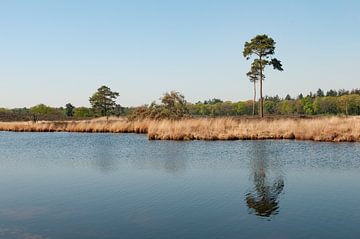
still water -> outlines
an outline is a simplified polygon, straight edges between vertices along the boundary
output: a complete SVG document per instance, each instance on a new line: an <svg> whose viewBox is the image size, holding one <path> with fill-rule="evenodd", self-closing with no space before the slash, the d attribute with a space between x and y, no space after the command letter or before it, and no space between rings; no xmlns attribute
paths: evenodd
<svg viewBox="0 0 360 239"><path fill-rule="evenodd" d="M204 142L148 141L145 135L125 134L34 133L20 133L0 132L0 238L12 239L79 238L267 238L360 238L360 143L322 143L295 141L230 141Z"/></svg>

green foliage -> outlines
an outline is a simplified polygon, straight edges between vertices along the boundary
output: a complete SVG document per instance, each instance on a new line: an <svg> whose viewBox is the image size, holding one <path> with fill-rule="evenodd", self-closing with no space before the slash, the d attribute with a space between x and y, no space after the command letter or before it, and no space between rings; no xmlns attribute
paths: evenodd
<svg viewBox="0 0 360 239"><path fill-rule="evenodd" d="M189 108L185 99L183 95L175 91L170 92L166 93L160 98L162 104L157 104L153 102L148 106L142 106L131 110L129 116L130 119L145 118L158 119L162 119L166 118L171 119L176 119L181 118L187 116L189 112Z"/></svg>
<svg viewBox="0 0 360 239"><path fill-rule="evenodd" d="M12 109L0 108L0 121L27 121L33 118L33 116L30 112L28 108L18 108Z"/></svg>
<svg viewBox="0 0 360 239"><path fill-rule="evenodd" d="M252 64L252 68L248 74L247 74L251 81L256 82L256 78L260 80L260 114L263 118L264 107L262 89L263 72L266 65L272 65L275 70L284 71L281 62L277 59L272 57L275 52L275 41L270 37L264 34L265 35L258 35L253 38L248 42L246 41L244 45L243 55L248 61L253 54L257 57ZM268 103L267 110L271 110L271 103ZM260 73L258 78L257 75L258 71Z"/></svg>
<svg viewBox="0 0 360 239"><path fill-rule="evenodd" d="M351 95L343 95L337 98L337 104L339 113L340 113L348 115L360 115L360 95L356 95L355 94Z"/></svg>
<svg viewBox="0 0 360 239"><path fill-rule="evenodd" d="M317 91L316 96L319 97L324 97L325 96L323 91L319 88Z"/></svg>
<svg viewBox="0 0 360 239"><path fill-rule="evenodd" d="M65 112L66 116L71 117L73 117L74 113L74 111L75 107L70 103L67 103L69 104L66 104L65 108Z"/></svg>
<svg viewBox="0 0 360 239"><path fill-rule="evenodd" d="M251 82L253 83L260 80L261 73L260 68L261 66L263 71L266 64L266 63L264 60L262 64L260 64L260 60L256 59L255 59L251 65L251 67L250 71L246 74L250 81ZM265 78L264 74L263 76L262 74L262 80L266 79Z"/></svg>
<svg viewBox="0 0 360 239"><path fill-rule="evenodd" d="M340 97L318 97L311 93L304 97L298 97L295 99L288 95L283 100L277 95L272 97L268 96L265 97L264 108L266 113L270 115L300 115L305 114L309 115L318 114L355 114L360 115L360 94L344 95ZM217 99L216 101L211 100L202 102L181 104L185 109L186 115L195 116L209 116L213 117L222 116L231 116L252 115L253 101L241 101L237 102L223 101ZM131 110L131 115L143 118L153 118L157 119L166 118L177 118L176 113L175 104L172 99L169 103L169 98L176 99L176 97L170 97L171 93L167 93L165 99L162 104L156 104L154 101L151 105L147 106L138 107ZM255 104L256 110L257 110L259 104Z"/></svg>
<svg viewBox="0 0 360 239"><path fill-rule="evenodd" d="M231 101L227 101L225 102L216 104L216 115L222 115L229 116L236 115L237 113L237 105L231 102Z"/></svg>
<svg viewBox="0 0 360 239"><path fill-rule="evenodd" d="M28 114L29 114L28 119L30 119L34 121L41 120L49 120L60 119L64 119L65 117L66 116L64 111L63 108L55 108L48 106L44 104L39 104L35 106L34 106L29 109Z"/></svg>
<svg viewBox="0 0 360 239"><path fill-rule="evenodd" d="M338 97L328 96L326 97L317 97L313 103L313 109L315 114L336 114L338 113L337 98Z"/></svg>
<svg viewBox="0 0 360 239"><path fill-rule="evenodd" d="M205 99L204 104L212 104L223 103L223 101L219 99L215 98L207 100L206 101Z"/></svg>
<svg viewBox="0 0 360 239"><path fill-rule="evenodd" d="M197 111L200 112L197 114L204 115L209 115L209 111L210 113L209 109L210 108L205 105L201 104L199 107L201 108Z"/></svg>
<svg viewBox="0 0 360 239"><path fill-rule="evenodd" d="M283 67L282 66L281 61L275 58L274 58L270 61L269 65L272 65L274 70L276 70L283 71Z"/></svg>
<svg viewBox="0 0 360 239"><path fill-rule="evenodd" d="M350 92L344 89L339 89L338 92L338 96L349 95L350 93Z"/></svg>
<svg viewBox="0 0 360 239"><path fill-rule="evenodd" d="M116 106L116 99L119 95L119 93L117 92L113 92L109 87L105 86L100 86L102 87L98 88L97 92L92 95L89 99L91 105L96 115L103 116L108 116L112 113Z"/></svg>
<svg viewBox="0 0 360 239"><path fill-rule="evenodd" d="M167 115L168 113L168 117L173 116L177 118L180 118L184 116L188 113L188 110L186 106L187 103L183 95L178 92L174 91L170 91L172 92L165 93L161 99L161 102L164 108L163 112Z"/></svg>
<svg viewBox="0 0 360 239"><path fill-rule="evenodd" d="M261 56L265 56L263 57L269 56L274 54L275 46L275 41L271 38L264 34L265 35L258 35L250 40L250 42L245 42L243 53L243 56L247 59L249 59L252 54L255 54L260 57Z"/></svg>
<svg viewBox="0 0 360 239"><path fill-rule="evenodd" d="M7 113L11 112L11 110L4 108L0 108L0 113Z"/></svg>
<svg viewBox="0 0 360 239"><path fill-rule="evenodd" d="M360 95L360 89L358 88L354 88L356 89L352 89L350 92L350 94L356 95L354 94L359 95Z"/></svg>
<svg viewBox="0 0 360 239"><path fill-rule="evenodd" d="M255 109L256 111L257 103L252 101L247 101L243 102L239 101L241 102L236 103L236 115L248 115L252 114L252 112L253 102L255 105Z"/></svg>
<svg viewBox="0 0 360 239"><path fill-rule="evenodd" d="M73 116L77 118L86 118L93 117L94 115L93 111L89 108L85 107L78 107L74 109L74 114Z"/></svg>
<svg viewBox="0 0 360 239"><path fill-rule="evenodd" d="M265 112L268 114L274 114L276 112L277 108L277 102L275 101L269 100L265 100L264 105Z"/></svg>
<svg viewBox="0 0 360 239"><path fill-rule="evenodd" d="M248 101L232 102L228 101L222 102L221 100L221 102L214 104L202 104L204 103L188 104L187 107L189 108L189 112L191 115L208 116L229 116L246 115L250 115L252 112L252 101Z"/></svg>
<svg viewBox="0 0 360 239"><path fill-rule="evenodd" d="M127 116L131 119L142 118L161 119L165 118L170 119L177 119L182 117L195 116L209 116L213 117L222 116L239 116L252 114L253 104L253 100L236 102L224 101L215 98L194 104L187 102L182 94L173 91L163 95L159 104L154 102L148 105L130 108L123 107L119 105L115 105L109 113L118 116L122 115ZM302 93L295 99L288 94L283 100L278 95L271 97L265 96L264 108L267 114L278 115L300 115L304 114L313 115L325 114L332 115L340 114L349 115L360 115L360 89L354 89L352 90L341 90L337 91L331 90L325 94L335 96L323 96L319 90L314 94L310 92L305 98ZM80 118L91 118L100 114L89 107L78 107L74 109L70 103L64 108L55 108L43 104L39 104L28 109L24 108L10 109L0 108L0 121L57 120L64 120L70 116L69 111L73 108L73 117ZM258 110L259 106L255 101L255 109Z"/></svg>
<svg viewBox="0 0 360 239"><path fill-rule="evenodd" d="M63 115L63 112L59 109L54 108L49 106L47 106L44 104L40 104L35 106L34 106L30 108L30 113L34 114L35 115Z"/></svg>
<svg viewBox="0 0 360 239"><path fill-rule="evenodd" d="M112 113L116 116L118 116L118 117L126 114L126 109L119 104L116 104L114 108Z"/></svg>
<svg viewBox="0 0 360 239"><path fill-rule="evenodd" d="M326 96L337 96L337 91L335 90L330 89L332 90L327 91Z"/></svg>
<svg viewBox="0 0 360 239"><path fill-rule="evenodd" d="M308 96L306 97L301 100L301 105L302 103L303 109L305 114L312 114L314 113L313 104L310 96Z"/></svg>
<svg viewBox="0 0 360 239"><path fill-rule="evenodd" d="M272 65L274 69L281 71L283 71L282 65L280 61L279 60L275 58L271 58L275 53L275 46L276 42L270 37L266 36L268 35L262 34L264 35L258 35L251 39L250 42L245 42L244 46L243 55L248 61L252 55L256 55L258 58L257 57L257 62L253 62L254 65L258 65L259 70L262 72L264 69L266 65Z"/></svg>
<svg viewBox="0 0 360 239"><path fill-rule="evenodd" d="M283 115L290 115L296 113L297 111L296 101L289 99L291 100L286 100L280 101L277 105L277 113Z"/></svg>

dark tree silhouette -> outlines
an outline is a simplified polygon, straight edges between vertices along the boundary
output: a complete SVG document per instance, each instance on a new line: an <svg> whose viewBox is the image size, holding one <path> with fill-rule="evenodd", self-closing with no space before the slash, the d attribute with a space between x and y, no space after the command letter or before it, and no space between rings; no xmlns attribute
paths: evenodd
<svg viewBox="0 0 360 239"><path fill-rule="evenodd" d="M68 103L67 105L66 103L65 110L66 116L71 117L73 117L74 113L74 111L75 107L70 103Z"/></svg>

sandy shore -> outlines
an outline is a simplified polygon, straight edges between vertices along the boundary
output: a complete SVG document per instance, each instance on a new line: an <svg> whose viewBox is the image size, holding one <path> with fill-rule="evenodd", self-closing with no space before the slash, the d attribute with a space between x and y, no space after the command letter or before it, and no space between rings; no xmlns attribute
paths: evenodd
<svg viewBox="0 0 360 239"><path fill-rule="evenodd" d="M203 118L172 120L143 120L129 121L125 118L110 118L108 121L104 118L82 121L58 121L54 122L50 121L30 122L0 122L0 130L5 131L28 132L101 132L124 133L147 133L149 140L231 140L270 139L288 139L307 140L337 142L360 142L360 117L355 116L351 117L329 117L307 118L231 118Z"/></svg>

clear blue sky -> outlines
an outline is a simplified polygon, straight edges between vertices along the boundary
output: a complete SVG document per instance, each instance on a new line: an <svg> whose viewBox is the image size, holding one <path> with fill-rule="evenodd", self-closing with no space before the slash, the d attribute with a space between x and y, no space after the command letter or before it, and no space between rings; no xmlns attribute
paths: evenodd
<svg viewBox="0 0 360 239"><path fill-rule="evenodd" d="M252 87L245 75L251 63L242 57L243 43L257 34L269 34L277 43L276 55L283 63L285 72L275 72L268 68L265 73L267 77L264 87L264 94L285 96L286 92L294 96L302 92L316 91L320 86L323 90L360 87L360 79L358 71L360 48L360 1L245 1L218 0L196 1L110 1L72 0L66 1L34 0L0 0L0 107L23 107L43 103L54 106L64 106L68 101L77 106L88 105L88 97L102 84L120 92L119 103L125 106L141 105L156 100L166 91L175 90L182 92L188 100L193 102L214 97L234 101L250 99L252 95Z"/></svg>

